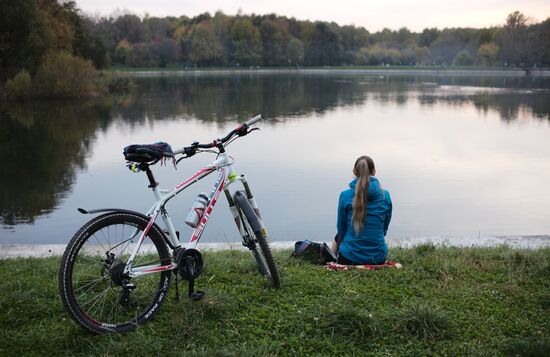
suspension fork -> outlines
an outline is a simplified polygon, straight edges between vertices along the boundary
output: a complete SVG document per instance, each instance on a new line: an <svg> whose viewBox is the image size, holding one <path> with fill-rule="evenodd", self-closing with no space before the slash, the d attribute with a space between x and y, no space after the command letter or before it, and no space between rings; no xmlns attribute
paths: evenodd
<svg viewBox="0 0 550 357"><path fill-rule="evenodd" d="M258 217L262 228L262 234L266 237L266 232L265 227L262 221L260 211L258 207L257 203L253 195L245 175L241 175L236 179L242 182L248 202L249 202L255 213ZM241 224L240 216L235 203L227 187L224 190L229 206L231 212L237 226L242 237L245 237L246 231L245 233L244 229Z"/></svg>
<svg viewBox="0 0 550 357"><path fill-rule="evenodd" d="M240 179L243 184L247 198L251 206L258 217L261 221L261 215L258 206L254 197L251 191L245 175L240 175Z"/></svg>
<svg viewBox="0 0 550 357"><path fill-rule="evenodd" d="M226 187L224 190L225 195L228 202L231 213L236 224L240 234L244 237L244 230L241 226L240 216L235 203L232 197L228 188Z"/></svg>

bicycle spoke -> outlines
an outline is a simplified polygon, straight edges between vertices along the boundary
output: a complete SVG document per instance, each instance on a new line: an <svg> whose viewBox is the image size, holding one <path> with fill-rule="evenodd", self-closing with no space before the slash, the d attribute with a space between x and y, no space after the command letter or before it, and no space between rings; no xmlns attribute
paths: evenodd
<svg viewBox="0 0 550 357"><path fill-rule="evenodd" d="M88 292L89 291L99 284L102 280L105 280L103 279L100 280L95 283L85 291L80 294L77 298L77 301L81 297L87 294Z"/></svg>
<svg viewBox="0 0 550 357"><path fill-rule="evenodd" d="M133 266L137 268L149 266L160 266L166 261L170 261L170 257L162 238L154 229L145 236L147 242L136 251L137 246L134 240L141 235L148 222L136 216L118 213L102 215L90 222L69 244L66 252L77 252L63 255L62 269L71 274L60 274L60 284L65 284L62 290L62 298L74 320L95 332L109 331L126 332L134 325L147 321L157 310L150 310L153 304L161 302L159 292L166 291L167 287L163 282L170 277L171 272L165 271L135 277L131 277L124 273L125 265L131 255L135 253ZM115 326L107 328L103 327L104 322Z"/></svg>
<svg viewBox="0 0 550 357"><path fill-rule="evenodd" d="M96 295L95 295L90 299L87 302L80 304L82 308L86 307L89 304L93 302L92 306L87 310L91 311L93 307L101 298L104 294L106 294L111 287L109 285L109 287L102 291L100 294Z"/></svg>
<svg viewBox="0 0 550 357"><path fill-rule="evenodd" d="M87 284L83 286L81 286L77 289L72 290L75 292L76 292L91 285L90 289L94 287L98 283L106 278L107 277L101 277L97 279L92 281L86 282ZM85 293L89 290L87 290L83 293Z"/></svg>

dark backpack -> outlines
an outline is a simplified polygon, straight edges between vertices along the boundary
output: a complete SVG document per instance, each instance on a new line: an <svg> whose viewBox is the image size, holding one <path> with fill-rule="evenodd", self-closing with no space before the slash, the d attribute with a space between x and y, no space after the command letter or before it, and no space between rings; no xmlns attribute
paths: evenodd
<svg viewBox="0 0 550 357"><path fill-rule="evenodd" d="M302 258L314 264L324 265L329 262L335 262L337 258L330 248L326 243L320 243L314 242L307 240L302 241L295 242L295 249L291 256L298 258Z"/></svg>

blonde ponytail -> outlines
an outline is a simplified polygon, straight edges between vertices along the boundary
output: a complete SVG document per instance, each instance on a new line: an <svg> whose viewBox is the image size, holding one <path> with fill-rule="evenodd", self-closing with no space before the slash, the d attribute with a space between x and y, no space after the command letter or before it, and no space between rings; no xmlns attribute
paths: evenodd
<svg viewBox="0 0 550 357"><path fill-rule="evenodd" d="M375 169L373 160L367 156L361 156L356 161L353 171L358 180L355 189L355 193L352 204L353 210L352 220L356 234L359 234L363 229L365 219L367 212L368 190L370 182L370 176L372 172L374 174Z"/></svg>

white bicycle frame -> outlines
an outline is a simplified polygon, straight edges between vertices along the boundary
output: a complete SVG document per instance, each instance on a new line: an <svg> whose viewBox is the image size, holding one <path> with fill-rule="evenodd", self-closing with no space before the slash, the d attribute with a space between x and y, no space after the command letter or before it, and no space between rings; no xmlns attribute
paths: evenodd
<svg viewBox="0 0 550 357"><path fill-rule="evenodd" d="M168 270L173 270L177 268L177 263L173 261L167 265L162 265L158 264L135 267L132 266L134 259L139 252L148 233L160 214L168 232L167 238L174 249L181 247L181 243L177 235L173 224L165 206L167 202L182 191L215 171L220 172L209 198L209 202L197 226L194 230L185 249L195 249L199 241L213 209L218 200L221 190L225 191L227 197L229 202L231 196L228 189L229 185L238 181L242 182L247 192L249 201L256 214L260 217L259 210L247 184L246 175L237 175L232 166L234 160L224 152L219 154L217 159L171 190L161 189L157 187L151 187L154 195L157 200L147 213L150 218L146 227L140 236L126 264L124 272L131 277L136 277ZM235 205L228 202L233 217L239 230L240 234L244 237L246 233L239 220L239 214ZM125 244L122 249L124 252L134 239L130 239ZM263 232L265 232L265 228L260 220ZM136 232L131 235L134 236Z"/></svg>

